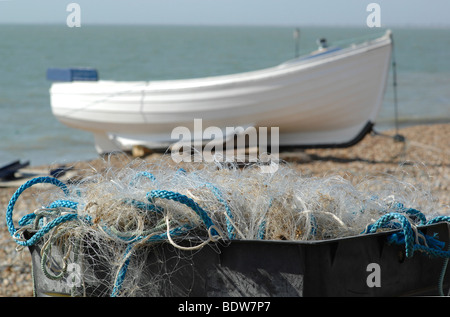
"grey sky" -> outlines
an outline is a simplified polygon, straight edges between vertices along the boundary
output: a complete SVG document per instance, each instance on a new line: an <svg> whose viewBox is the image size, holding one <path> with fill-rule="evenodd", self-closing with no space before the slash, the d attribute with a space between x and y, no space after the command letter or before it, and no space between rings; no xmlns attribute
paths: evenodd
<svg viewBox="0 0 450 317"><path fill-rule="evenodd" d="M81 24L188 24L211 25L278 25L293 26L312 25L365 26L367 16L371 13L366 11L367 5L372 2L378 3L381 8L381 21L382 27L400 26L443 26L450 27L450 0L381 0L375 1L367 0L77 0L0 0L0 23L57 23L65 24L69 14L66 10L67 5L72 2L79 3L81 10Z"/></svg>

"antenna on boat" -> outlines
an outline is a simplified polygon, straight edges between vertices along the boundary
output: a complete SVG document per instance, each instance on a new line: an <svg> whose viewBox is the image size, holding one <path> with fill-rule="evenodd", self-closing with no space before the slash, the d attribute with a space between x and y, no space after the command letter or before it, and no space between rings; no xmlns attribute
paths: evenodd
<svg viewBox="0 0 450 317"><path fill-rule="evenodd" d="M299 42L300 34L300 30L301 29L297 28L295 29L294 30L293 35L295 42L295 57L296 59L299 55Z"/></svg>

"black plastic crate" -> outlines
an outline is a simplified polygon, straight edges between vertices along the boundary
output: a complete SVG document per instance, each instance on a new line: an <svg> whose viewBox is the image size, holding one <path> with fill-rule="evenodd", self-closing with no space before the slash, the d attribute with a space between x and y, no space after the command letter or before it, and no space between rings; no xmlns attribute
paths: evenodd
<svg viewBox="0 0 450 317"><path fill-rule="evenodd" d="M146 274L150 277L160 276L155 283L142 282L142 296L244 297L271 296L269 297L393 296L440 295L440 290L449 288L449 275L443 258L416 251L408 258L405 252L405 245L388 243L388 238L397 231L391 231L330 240L305 242L254 240L233 240L228 245L216 244L194 251L181 251L168 243L159 243L147 250ZM68 276L58 281L47 278L40 269L40 245L31 246L35 292L35 296L59 295L71 295L71 290ZM418 227L423 234L430 236L437 235L447 248L449 237L449 228L447 223L439 223ZM98 278L110 278L116 272L109 272L104 264L91 262L82 265ZM105 286L92 286L86 283L83 296L109 296L112 291ZM166 260L156 261L162 258Z"/></svg>

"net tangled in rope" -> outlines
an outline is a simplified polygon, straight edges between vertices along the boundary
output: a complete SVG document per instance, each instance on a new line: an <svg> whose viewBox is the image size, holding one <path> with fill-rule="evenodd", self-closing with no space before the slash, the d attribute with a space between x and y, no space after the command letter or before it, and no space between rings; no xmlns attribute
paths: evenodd
<svg viewBox="0 0 450 317"><path fill-rule="evenodd" d="M83 282L74 284L73 295L84 295L83 285L103 285L97 287L108 291L110 296L132 296L139 295L146 252L156 243L171 243L176 250L194 252L206 246L214 247L215 243L229 243L236 239L263 240L290 240L299 241L331 239L370 233L388 229L402 229L390 237L390 242L405 244L406 256L413 256L414 251L426 252L435 256L450 257L450 253L443 250L444 245L435 237L420 235L417 226L450 220L447 216L436 216L427 221L425 214L416 209L404 207L404 203L395 201L392 195L359 189L341 176L317 177L305 177L287 165L281 165L275 173L260 173L257 164L242 169L234 165L208 164L189 170L177 167L155 165L143 163L118 169L109 168L105 173L99 173L68 185L53 177L38 177L25 183L16 190L7 207L6 217L8 229L12 237L21 248L41 244L41 267L47 278L60 279L70 276L69 265L83 261L101 267L98 263L102 263L105 274L98 277L89 267L83 267ZM43 207L21 218L17 228L13 221L14 206L22 193L27 189L38 184L46 184L55 187L47 192L47 202ZM62 263L57 263L58 269L51 269L56 265L52 259L53 252L59 253ZM31 236L25 237L25 232L32 232ZM147 284L159 282L154 279Z"/></svg>

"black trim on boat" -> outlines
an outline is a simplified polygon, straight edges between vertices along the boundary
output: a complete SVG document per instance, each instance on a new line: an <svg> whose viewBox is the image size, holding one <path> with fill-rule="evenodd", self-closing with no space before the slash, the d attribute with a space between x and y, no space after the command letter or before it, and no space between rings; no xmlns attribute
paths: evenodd
<svg viewBox="0 0 450 317"><path fill-rule="evenodd" d="M368 121L361 131L351 140L343 143L320 144L293 145L280 145L279 149L280 151L285 150L299 149L318 148L344 148L353 146L360 142L365 136L373 130L374 123L370 121Z"/></svg>

